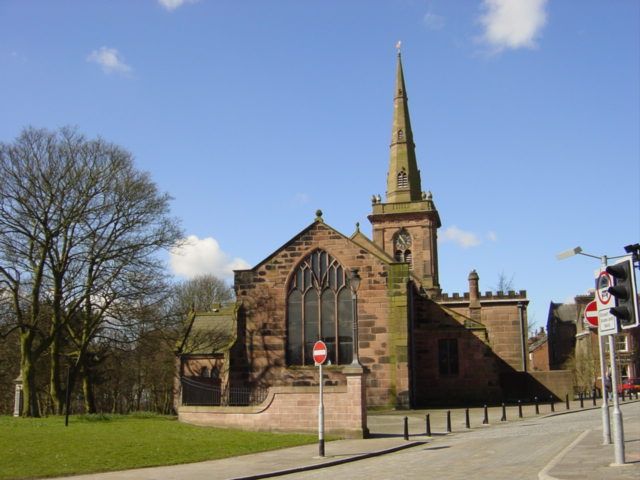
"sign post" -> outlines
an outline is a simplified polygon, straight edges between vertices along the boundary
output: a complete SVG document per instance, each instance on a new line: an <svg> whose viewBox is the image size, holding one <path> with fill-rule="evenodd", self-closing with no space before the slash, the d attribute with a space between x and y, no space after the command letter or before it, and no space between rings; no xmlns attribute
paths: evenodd
<svg viewBox="0 0 640 480"><path fill-rule="evenodd" d="M324 381L323 374L323 365L327 357L327 349L326 344L322 341L317 341L313 347L313 358L315 365L319 367L319 395L318 418L318 429L319 451L319 457L325 457L324 431L324 416L323 393L323 385Z"/></svg>
<svg viewBox="0 0 640 480"><path fill-rule="evenodd" d="M611 445L611 427L608 396L606 386L607 370L607 363L605 353L605 348L606 338L603 333L603 325L599 321L598 330L598 341L602 391L602 404L601 409L603 429L603 445ZM602 274L603 272L607 275L605 271L608 260L604 255L601 259L601 265L600 269L596 271L596 292L595 299L598 321L600 320L600 314L601 310L608 314L608 303L611 295L604 291L610 280L605 278ZM607 304L603 305L602 299L606 300ZM599 285L602 281L602 293Z"/></svg>
<svg viewBox="0 0 640 480"><path fill-rule="evenodd" d="M598 313L599 333L600 336L618 334L618 323L616 317L609 312L614 305L613 297L608 289L613 286L613 279L611 275L607 273L603 267L599 272L596 281L596 301Z"/></svg>
<svg viewBox="0 0 640 480"><path fill-rule="evenodd" d="M598 328L598 318L597 301L591 301L586 307L584 313L584 320L588 326L594 328Z"/></svg>

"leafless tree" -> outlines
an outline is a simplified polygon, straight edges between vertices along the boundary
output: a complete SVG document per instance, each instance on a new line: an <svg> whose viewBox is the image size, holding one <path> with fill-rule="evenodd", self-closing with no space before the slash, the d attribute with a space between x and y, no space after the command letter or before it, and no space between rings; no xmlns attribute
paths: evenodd
<svg viewBox="0 0 640 480"><path fill-rule="evenodd" d="M129 321L122 314L129 304L149 298L153 301L164 280L164 267L156 254L160 249L172 247L182 236L176 220L169 216L169 196L160 192L147 174L136 169L128 152L101 139L89 140L72 129L65 128L55 132L26 128L12 144L0 144L0 243L0 283L11 300L13 323L5 326L4 334L17 328L20 338L20 363L25 395L23 415L39 416L34 381L36 362L49 349L51 353L51 397L58 410L60 405L60 341L63 337L69 340L75 375L83 364L92 345L101 336L126 336Z"/></svg>

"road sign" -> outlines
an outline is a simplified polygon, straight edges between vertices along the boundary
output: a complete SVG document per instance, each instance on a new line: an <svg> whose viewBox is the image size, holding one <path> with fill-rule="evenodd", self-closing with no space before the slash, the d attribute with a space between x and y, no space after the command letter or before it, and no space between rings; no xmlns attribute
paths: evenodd
<svg viewBox="0 0 640 480"><path fill-rule="evenodd" d="M599 336L618 334L618 322L616 317L610 313L610 309L615 303L611 294L608 289L614 285L613 277L605 271L606 267L602 267L596 274L596 299L598 322L598 332Z"/></svg>
<svg viewBox="0 0 640 480"><path fill-rule="evenodd" d="M321 365L326 361L327 357L327 349L326 344L322 341L317 341L313 347L313 359L316 365Z"/></svg>
<svg viewBox="0 0 640 480"><path fill-rule="evenodd" d="M584 313L584 320L589 326L594 328L598 328L598 316L597 303L595 300L586 305Z"/></svg>
<svg viewBox="0 0 640 480"><path fill-rule="evenodd" d="M601 270L598 275L596 282L596 300L598 308L598 311L611 308L612 304L611 300L612 296L608 290L613 284L613 279L610 274L603 270Z"/></svg>

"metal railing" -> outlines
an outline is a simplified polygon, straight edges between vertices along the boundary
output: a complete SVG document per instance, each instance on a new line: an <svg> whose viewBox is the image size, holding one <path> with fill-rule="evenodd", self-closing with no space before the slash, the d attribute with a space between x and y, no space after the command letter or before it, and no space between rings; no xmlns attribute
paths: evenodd
<svg viewBox="0 0 640 480"><path fill-rule="evenodd" d="M181 377L182 393L182 405L189 406L253 406L262 403L267 397L268 389L263 387L255 386L234 386L224 389L220 386L211 384L192 377Z"/></svg>

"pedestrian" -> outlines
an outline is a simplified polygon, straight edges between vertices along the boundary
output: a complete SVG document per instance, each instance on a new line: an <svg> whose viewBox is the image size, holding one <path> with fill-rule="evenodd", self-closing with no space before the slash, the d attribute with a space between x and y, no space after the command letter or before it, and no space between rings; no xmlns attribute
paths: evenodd
<svg viewBox="0 0 640 480"><path fill-rule="evenodd" d="M607 400L611 399L612 397L612 383L611 374L612 373L608 372L607 373L604 380L604 388Z"/></svg>

